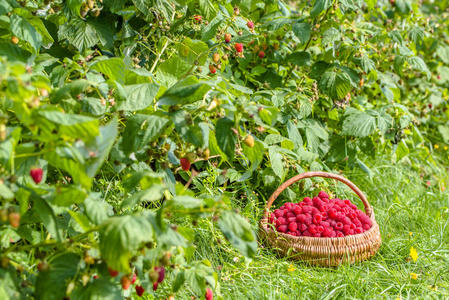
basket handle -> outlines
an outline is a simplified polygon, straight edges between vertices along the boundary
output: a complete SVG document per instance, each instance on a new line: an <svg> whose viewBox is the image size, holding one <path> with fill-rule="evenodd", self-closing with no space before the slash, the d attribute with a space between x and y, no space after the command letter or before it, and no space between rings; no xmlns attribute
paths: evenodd
<svg viewBox="0 0 449 300"><path fill-rule="evenodd" d="M353 190L361 200L365 207L365 211L368 216L371 216L372 212L372 209L367 199L363 193L356 185L346 178L342 176L331 173L319 171L312 171L310 172L306 172L295 176L291 178L278 187L276 191L272 194L267 203L264 212L264 218L268 218L269 210L275 199L279 196L281 192L292 184L302 179L314 177L318 177L329 178L337 180L345 184Z"/></svg>

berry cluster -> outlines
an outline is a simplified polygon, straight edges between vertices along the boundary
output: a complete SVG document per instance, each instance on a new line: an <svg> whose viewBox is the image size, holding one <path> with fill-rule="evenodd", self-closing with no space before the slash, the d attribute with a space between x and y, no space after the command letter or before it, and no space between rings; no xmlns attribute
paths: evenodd
<svg viewBox="0 0 449 300"><path fill-rule="evenodd" d="M305 197L300 203L287 203L280 207L270 214L269 223L274 225L277 231L294 236L323 237L343 237L349 235L359 234L371 229L371 221L369 217L354 204L349 200L333 199L329 199L329 195L322 190L315 198Z"/></svg>

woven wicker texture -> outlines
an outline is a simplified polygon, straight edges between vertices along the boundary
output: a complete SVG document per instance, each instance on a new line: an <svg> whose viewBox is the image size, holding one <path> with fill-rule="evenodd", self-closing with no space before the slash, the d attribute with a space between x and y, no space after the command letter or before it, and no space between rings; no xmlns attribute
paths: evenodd
<svg viewBox="0 0 449 300"><path fill-rule="evenodd" d="M379 227L375 219L374 213L370 205L365 196L356 185L344 177L335 174L324 172L306 172L293 177L281 185L268 200L263 217L259 224L260 234L267 245L271 246L275 250L282 256L287 256L294 260L306 261L311 264L323 266L337 266L343 263L353 263L362 261L367 259L374 255L380 247L381 243L381 237ZM268 222L269 212L271 206L275 200L283 190L292 184L302 179L313 177L321 177L334 179L344 183L352 189L362 201L365 207L365 213L370 218L372 225L370 229L360 234L332 238L318 237L298 237L278 232Z"/></svg>

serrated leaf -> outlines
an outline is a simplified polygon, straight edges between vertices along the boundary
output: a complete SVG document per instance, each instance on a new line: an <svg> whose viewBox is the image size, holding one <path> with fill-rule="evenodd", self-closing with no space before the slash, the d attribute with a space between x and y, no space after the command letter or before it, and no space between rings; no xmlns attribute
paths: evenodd
<svg viewBox="0 0 449 300"><path fill-rule="evenodd" d="M154 100L160 88L160 85L156 83L146 83L142 84L126 85L124 88L126 96L126 101L119 101L117 104L117 110L131 111L135 111L144 109L153 104L154 104Z"/></svg>
<svg viewBox="0 0 449 300"><path fill-rule="evenodd" d="M436 52L438 56L444 63L449 64L449 46L441 44L437 46Z"/></svg>
<svg viewBox="0 0 449 300"><path fill-rule="evenodd" d="M167 90L160 98L157 105L176 105L194 102L202 99L205 94L211 89L210 85L204 82L200 82L195 76L192 75L178 82Z"/></svg>
<svg viewBox="0 0 449 300"><path fill-rule="evenodd" d="M74 18L69 22L64 24L58 32L59 40L66 39L82 53L86 49L91 47L98 43L99 39L96 31L94 27L88 21L84 21L78 18Z"/></svg>
<svg viewBox="0 0 449 300"><path fill-rule="evenodd" d="M91 65L91 69L102 73L105 75L107 75L110 80L119 82L119 83L123 85L124 84L125 74L125 65L122 59L120 58L108 58L110 59L105 59L98 61Z"/></svg>
<svg viewBox="0 0 449 300"><path fill-rule="evenodd" d="M174 84L186 74L189 70L191 66L187 62L183 60L177 55L173 55L172 57L160 64L157 70L156 76L161 83L168 87L172 86Z"/></svg>
<svg viewBox="0 0 449 300"><path fill-rule="evenodd" d="M222 24L223 18L221 15L219 15L213 19L210 23L202 28L201 33L202 37L201 40L205 42L214 38L221 24Z"/></svg>
<svg viewBox="0 0 449 300"><path fill-rule="evenodd" d="M292 26L292 30L299 40L301 44L303 44L307 43L310 38L311 34L311 25L308 23L294 23Z"/></svg>
<svg viewBox="0 0 449 300"><path fill-rule="evenodd" d="M33 25L28 22L25 18L16 14L12 14L10 18L10 29L13 35L19 38L19 40L23 40L29 42L32 47L37 51L41 47L42 41L42 37L33 26Z"/></svg>
<svg viewBox="0 0 449 300"><path fill-rule="evenodd" d="M86 299L95 300L100 300L104 299L113 300L119 300L123 299L121 292L117 285L106 278L98 278L91 281L85 286L78 286L70 295L70 299L75 300L82 300Z"/></svg>
<svg viewBox="0 0 449 300"><path fill-rule="evenodd" d="M349 75L343 72L340 72L332 70L324 73L319 81L319 86L322 92L334 99L337 100L344 98L351 88L351 79Z"/></svg>
<svg viewBox="0 0 449 300"><path fill-rule="evenodd" d="M183 53L188 55L180 55L179 57L183 60L190 65L193 65L197 60L200 66L206 62L207 56L206 54L209 48L205 42L198 40L192 40L189 38L185 38L182 42L177 44L178 53L183 54ZM188 51L185 50L188 49Z"/></svg>
<svg viewBox="0 0 449 300"><path fill-rule="evenodd" d="M331 44L335 41L339 41L341 37L341 34L339 30L333 27L330 28L324 32L322 40L322 45Z"/></svg>
<svg viewBox="0 0 449 300"><path fill-rule="evenodd" d="M330 7L332 7L331 6L333 2L332 0L315 0L314 5L311 11L310 12L310 16L311 18L315 18L322 13L322 12Z"/></svg>
<svg viewBox="0 0 449 300"><path fill-rule="evenodd" d="M224 211L220 217L218 225L225 236L231 243L235 247L244 255L248 257L254 257L256 253L257 249L257 243L255 234L250 224L241 216L236 213L229 211Z"/></svg>
<svg viewBox="0 0 449 300"><path fill-rule="evenodd" d="M351 114L345 119L343 123L342 134L345 135L351 135L357 137L364 137L369 135L373 133L376 129L376 118L370 115L363 112L360 112Z"/></svg>
<svg viewBox="0 0 449 300"><path fill-rule="evenodd" d="M203 138L203 134L200 126L192 121L189 121L191 118L190 114L183 110L178 110L172 114L171 119L175 126L175 128L180 137L186 141L193 144L198 147L202 147L204 142Z"/></svg>
<svg viewBox="0 0 449 300"><path fill-rule="evenodd" d="M272 169L275 174L281 181L284 179L285 175L283 160L283 158L282 154L275 150L278 149L274 146L270 146L269 149L269 155L271 166Z"/></svg>
<svg viewBox="0 0 449 300"><path fill-rule="evenodd" d="M235 152L235 145L237 141L237 135L231 130L234 126L234 122L228 118L222 118L217 121L215 134L219 148L225 153L228 158L232 160L234 156Z"/></svg>
<svg viewBox="0 0 449 300"><path fill-rule="evenodd" d="M426 73L428 79L432 78L429 70L424 60L417 56L412 56L407 59L408 64L414 69L424 73Z"/></svg>
<svg viewBox="0 0 449 300"><path fill-rule="evenodd" d="M298 66L305 66L310 65L311 61L311 54L307 51L303 51L299 52L295 52L290 54L286 57L286 61L288 61Z"/></svg>
<svg viewBox="0 0 449 300"><path fill-rule="evenodd" d="M129 261L131 259L133 251L135 251L141 243L148 242L153 240L153 228L146 218L142 216L132 215L125 215L123 216L117 216L107 219L102 225L100 232L100 250L103 258L107 263L110 268L121 271L127 274L130 272Z"/></svg>

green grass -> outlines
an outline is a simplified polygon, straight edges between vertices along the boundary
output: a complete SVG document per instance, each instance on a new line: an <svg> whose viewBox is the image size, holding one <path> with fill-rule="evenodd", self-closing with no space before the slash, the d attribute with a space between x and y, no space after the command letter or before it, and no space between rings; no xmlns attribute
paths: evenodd
<svg viewBox="0 0 449 300"><path fill-rule="evenodd" d="M196 258L209 260L220 275L221 294L226 299L398 299L449 299L449 193L440 191L441 180L447 180L444 168L429 165L425 168L430 175L421 178L419 173L404 165L391 165L390 161L378 161L372 167L373 174L372 181L363 171L357 170L349 171L344 174L365 192L376 214L376 219L380 226L383 243L379 251L371 260L353 265L345 265L335 268L312 267L303 263L295 263L275 255L267 248L260 248L257 257L251 261L244 258L234 249L223 242L219 243L217 239L222 239L211 221L203 221L197 231L197 247ZM263 205L242 210L242 214L248 217L256 231ZM339 184L328 188L339 196L346 195L353 200L357 197ZM193 295L188 289L184 289L176 296L183 300ZM418 258L415 263L410 257L411 246L418 250ZM433 185L430 189L423 183L429 179ZM419 274L417 280L412 279L411 273ZM356 205L361 206L360 200ZM259 195L265 197L270 195Z"/></svg>

